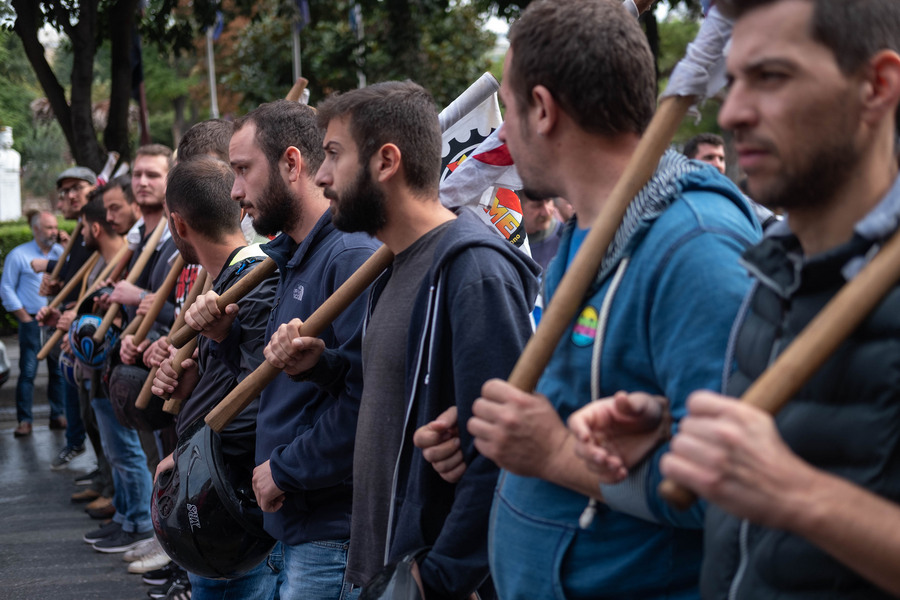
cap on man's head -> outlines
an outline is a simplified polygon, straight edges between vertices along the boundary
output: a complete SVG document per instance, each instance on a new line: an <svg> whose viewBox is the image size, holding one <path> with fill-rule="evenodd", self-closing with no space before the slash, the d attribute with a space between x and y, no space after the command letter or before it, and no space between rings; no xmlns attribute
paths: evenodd
<svg viewBox="0 0 900 600"><path fill-rule="evenodd" d="M57 177L56 184L58 188L64 179L76 179L85 181L92 185L96 185L97 181L97 176L91 169L81 166L76 166L65 170Z"/></svg>

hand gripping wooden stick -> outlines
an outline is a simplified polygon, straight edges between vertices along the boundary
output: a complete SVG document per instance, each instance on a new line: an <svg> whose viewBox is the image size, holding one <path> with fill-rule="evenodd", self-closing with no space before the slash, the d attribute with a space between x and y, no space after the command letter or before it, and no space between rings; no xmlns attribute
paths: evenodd
<svg viewBox="0 0 900 600"><path fill-rule="evenodd" d="M598 272L607 249L617 230L631 201L651 178L681 121L696 98L672 96L663 100L623 173L598 214L590 230L542 316L538 328L527 344L507 380L522 391L532 392L549 361L559 341L574 317L587 291Z"/></svg>
<svg viewBox="0 0 900 600"><path fill-rule="evenodd" d="M173 323L172 330L179 328L184 324L184 316L185 312L193 303L196 299L206 288L208 277L207 271L200 269L181 310ZM135 403L136 408L141 409L146 409L152 396L151 386L159 367L152 367L150 372L143 386Z"/></svg>
<svg viewBox="0 0 900 600"><path fill-rule="evenodd" d="M175 373L176 378L180 379L184 371L182 364L183 361L191 358L198 345L199 337L194 337L177 351L172 361L172 367ZM163 406L164 411L176 416L180 411L184 398L179 397L173 393L166 392L161 397L165 402Z"/></svg>
<svg viewBox="0 0 900 600"><path fill-rule="evenodd" d="M224 311L228 305L237 302L277 270L277 265L272 259L267 257L259 264L243 277L222 293L215 302L220 311ZM194 329L190 325L184 324L179 329L172 328L173 333L168 342L176 348L180 348L190 340L197 336L200 332Z"/></svg>
<svg viewBox="0 0 900 600"><path fill-rule="evenodd" d="M773 415L777 414L878 305L900 279L900 231L897 231L869 264L853 279L845 284L774 362L743 394L742 401ZM693 492L669 480L664 480L659 487L659 494L673 506L682 510L689 508L698 498Z"/></svg>
<svg viewBox="0 0 900 600"><path fill-rule="evenodd" d="M138 345L143 342L156 319L162 310L180 275L186 263L183 257L179 254L175 259L166 278L163 283L157 291L152 303L137 329L133 340L133 344Z"/></svg>
<svg viewBox="0 0 900 600"><path fill-rule="evenodd" d="M301 335L312 337L318 336L358 297L365 291L368 287L393 261L393 254L386 246L382 246L368 259L327 299L309 317L301 327ZM229 393L207 416L205 421L213 430L220 432L245 408L261 393L262 389L272 381L282 371L265 360L254 372L250 374Z"/></svg>
<svg viewBox="0 0 900 600"><path fill-rule="evenodd" d="M61 300L66 297L71 290L80 285L83 280L87 278L90 272L96 264L100 257L99 252L95 252L89 258L69 281L58 296L48 306L55 308L59 303L55 304L58 297ZM52 349L59 341L66 332L64 329L56 329L38 353L36 358L40 361L46 359ZM65 290L69 287L69 291Z"/></svg>
<svg viewBox="0 0 900 600"><path fill-rule="evenodd" d="M149 261L157 246L165 228L167 219L163 216L149 238L131 271L126 279L127 282L134 284ZM100 343L103 339L108 329L113 322L121 306L119 303L112 303L108 309L101 324L92 337L95 343Z"/></svg>
<svg viewBox="0 0 900 600"><path fill-rule="evenodd" d="M76 222L76 226L69 238L60 256L57 258L57 262L52 271L49 275L49 279L54 281L59 278L59 274L67 257L69 256L77 238L78 230L82 224L80 219Z"/></svg>

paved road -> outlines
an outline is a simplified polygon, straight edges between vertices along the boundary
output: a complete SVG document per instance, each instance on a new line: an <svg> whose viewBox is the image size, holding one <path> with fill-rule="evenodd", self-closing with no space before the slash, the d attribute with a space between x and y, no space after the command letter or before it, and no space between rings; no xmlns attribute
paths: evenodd
<svg viewBox="0 0 900 600"><path fill-rule="evenodd" d="M141 583L140 576L127 573L121 554L103 554L96 552L80 538L98 525L82 511L82 505L71 504L68 497L79 489L73 483L74 478L95 468L95 459L90 448L64 471L51 471L48 464L65 443L64 432L48 430L47 421L49 409L46 403L46 371L37 381L35 399L35 431L30 437L15 439L12 433L15 427L14 394L18 352L15 338L2 338L8 349L13 368L10 380L0 388L0 600L128 600L146 598L147 587Z"/></svg>

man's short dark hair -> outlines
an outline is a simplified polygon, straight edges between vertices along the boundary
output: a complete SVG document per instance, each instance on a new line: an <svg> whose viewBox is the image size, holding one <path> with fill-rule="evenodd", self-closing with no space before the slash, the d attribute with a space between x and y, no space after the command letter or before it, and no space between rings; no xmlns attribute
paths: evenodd
<svg viewBox="0 0 900 600"><path fill-rule="evenodd" d="M182 162L199 156L206 155L213 156L229 163L229 147L230 139L234 130L234 124L230 121L226 121L222 119L210 119L195 124L185 132L178 144L177 153L177 159Z"/></svg>
<svg viewBox="0 0 900 600"><path fill-rule="evenodd" d="M162 144L148 144L139 147L135 154L135 158L142 156L162 156L167 160L168 168L171 169L173 162L173 152L171 148Z"/></svg>
<svg viewBox="0 0 900 600"><path fill-rule="evenodd" d="M349 116L349 129L358 148L360 164L365 165L377 150L389 142L400 149L407 184L413 189L423 193L433 193L438 189L441 163L441 133L435 104L431 95L421 86L411 81L381 83L329 97L318 108L319 124L325 129L331 120Z"/></svg>
<svg viewBox="0 0 900 600"><path fill-rule="evenodd" d="M654 60L646 38L635 18L616 0L538 0L529 4L520 18L509 29L509 40L512 53L508 74L513 95L521 109L533 103L531 91L537 85L545 86L567 114L587 133L610 136L625 133L642 134L652 118L656 105L656 76Z"/></svg>
<svg viewBox="0 0 900 600"><path fill-rule="evenodd" d="M709 133L700 133L689 140L685 143L683 151L684 156L692 159L697 157L699 145L704 144L711 145L717 147L724 147L725 143L723 138L717 134Z"/></svg>
<svg viewBox="0 0 900 600"><path fill-rule="evenodd" d="M131 183L131 175L126 173L113 178L103 186L94 191L99 193L101 198L103 193L113 188L117 188L121 189L125 198L126 202L130 205L134 203L135 199Z"/></svg>
<svg viewBox="0 0 900 600"><path fill-rule="evenodd" d="M310 178L314 178L316 173L324 158L324 151L322 147L323 131L318 125L315 112L312 108L302 104L285 100L279 100L261 105L234 123L234 131L239 131L246 123L252 123L256 126L255 140L268 160L270 169L274 169L288 148L297 147L307 165Z"/></svg>
<svg viewBox="0 0 900 600"><path fill-rule="evenodd" d="M106 210L103 203L103 194L110 188L111 184L106 185L96 188L89 193L87 202L82 208L80 214L85 221L92 224L96 223L100 224L107 236L114 237L118 235L115 231L112 224L106 220Z"/></svg>
<svg viewBox="0 0 900 600"><path fill-rule="evenodd" d="M230 165L218 159L207 156L200 156L188 161L179 161L168 174L166 200L169 211L178 213L194 231L213 241L240 230L240 209L239 204L231 200L230 194L234 181L234 175Z"/></svg>

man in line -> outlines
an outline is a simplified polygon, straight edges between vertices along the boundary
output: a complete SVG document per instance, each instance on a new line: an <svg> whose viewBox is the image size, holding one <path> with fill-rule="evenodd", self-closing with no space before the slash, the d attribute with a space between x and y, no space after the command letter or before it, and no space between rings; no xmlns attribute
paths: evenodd
<svg viewBox="0 0 900 600"><path fill-rule="evenodd" d="M550 261L557 252L561 235L563 223L555 218L554 199L550 198L534 199L523 195L522 209L523 213L523 220L532 256L545 272Z"/></svg>
<svg viewBox="0 0 900 600"><path fill-rule="evenodd" d="M900 5L895 1L800 0L731 0L721 8L734 10L737 17L727 64L732 86L718 118L723 127L734 131L741 167L747 173L751 194L768 207L785 209L788 219L768 230L763 243L746 254L744 260L758 281L735 341L736 370L725 387L728 396L740 396L834 294L897 229L900 201L896 138L900 100ZM900 594L900 506L900 420L897 379L900 350L897 346L898 296L896 287L774 419L758 410L710 392L696 393L688 402L689 413L662 464L663 473L712 501L707 513L705 559L701 587L705 596L743 598L840 597L881 598Z"/></svg>
<svg viewBox="0 0 900 600"><path fill-rule="evenodd" d="M464 424L483 381L508 372L531 333L529 316L537 290L538 266L490 230L468 208L455 215L439 202L440 130L432 97L416 83L388 82L336 96L319 107L319 121L326 127L325 160L316 178L331 201L334 225L345 231L361 231L379 238L395 255L393 266L374 284L363 346L363 391L354 457L354 491L348 580L358 587L367 583L386 564L411 552L429 549L417 558L425 598L464 598L477 590L494 597L488 578L486 529L498 468L476 452L470 436L463 438L462 449L468 469L456 486L442 481L411 444L414 429L454 406ZM318 356L324 345L319 339L297 338L299 331L290 324L279 329L266 351L268 359L292 373L332 380Z"/></svg>
<svg viewBox="0 0 900 600"><path fill-rule="evenodd" d="M181 159L169 174L167 189L167 214L175 244L187 262L202 265L213 281L212 300L254 269L266 257L258 245L247 246L240 225L240 208L229 196L235 177L229 165L215 158L201 156L185 161ZM221 327L207 329L199 341L197 360L184 360L185 370L180 379L175 377L171 357L161 363L153 388L155 394L172 393L173 397L185 399L176 420L176 428L179 438L183 437L192 425L202 418L244 378L262 363L266 324L273 304L277 278L274 274L241 299L237 317L231 323L221 322ZM230 597L252 600L268 600L274 597L278 576L266 560L242 577L228 580L207 579L189 572L190 587L178 582L173 584L191 590L191 597L197 600ZM254 401L221 432L222 449L230 465L254 464L258 402ZM157 476L175 465L171 455L162 460L157 469ZM173 597L175 588L170 588L169 595Z"/></svg>
<svg viewBox="0 0 900 600"><path fill-rule="evenodd" d="M97 178L93 171L85 167L76 166L65 170L57 177L57 189L60 208L65 219L72 220L78 219L91 191L96 188ZM80 407L77 387L70 385L65 379L63 383L66 411L66 444L51 462L51 469L62 469L83 450L86 435L85 426L80 415ZM32 268L38 273L45 272L41 284L41 295L52 296L56 294L64 283L70 279L90 256L91 251L86 249L80 225L74 232L75 240L56 281L51 281L48 274L55 269L56 261L39 259L32 261ZM77 299L78 291L74 290L63 302L68 306ZM92 500L91 494L76 494L72 496L75 501ZM56 357L58 353L54 353L50 356Z"/></svg>
<svg viewBox="0 0 900 600"><path fill-rule="evenodd" d="M725 153L725 145L724 140L721 136L711 133L701 133L688 140L684 146L683 153L687 158L698 160L711 165L724 175L726 170Z"/></svg>
<svg viewBox="0 0 900 600"><path fill-rule="evenodd" d="M37 211L28 218L34 240L13 248L5 258L0 286L0 298L6 311L12 314L18 322L19 360L19 376L16 388L16 409L18 425L14 432L15 437L29 436L32 432L34 383L38 365L37 355L41 347L41 331L35 315L48 301L38 294L42 276L33 271L30 262L35 259L56 259L63 250L56 242L58 230L56 217L50 211ZM48 400L50 404L50 428L63 429L64 413L63 383L57 363L48 360Z"/></svg>
<svg viewBox="0 0 900 600"><path fill-rule="evenodd" d="M720 174L669 150L661 159L648 185L634 198L571 325L567 328L537 386L537 394L525 393L500 380L486 383L468 426L480 451L506 469L495 496L490 569L502 598L570 597L696 598L702 546L702 507L682 513L669 508L658 496L659 462L670 425L657 419L654 438L615 468L598 476L577 458L564 419L580 407L621 390L669 397L674 422L683 415L686 396L697 387L715 387L721 379L728 335L749 281L737 258L759 235L758 225L738 189ZM508 108L502 133L530 197L562 196L573 204L577 219L566 227L557 256L545 278L545 299L551 300L563 275L638 144L655 108L655 67L645 37L634 19L612 0L579 0L563 3L541 0L531 3L511 30L500 95Z"/></svg>
<svg viewBox="0 0 900 600"><path fill-rule="evenodd" d="M256 460L253 483L259 505L265 512L265 530L284 545L284 580L277 591L282 600L314 598L342 600L352 596L344 577L350 528L352 457L361 390L360 339L365 300L356 300L321 336L335 352L329 357L348 375L339 383L322 386L282 373L262 391L257 419ZM266 334L267 339L284 322L306 318L346 280L373 252L377 244L362 234L350 235L339 232L331 223L328 202L313 180L323 159L322 136L313 109L287 100L264 104L236 122L228 153L235 178L231 196L252 217L255 230L264 236L282 232L264 251L277 262L280 274L274 309L269 313ZM232 322L238 307L234 304L221 314L207 295L196 311L186 314L186 322L201 332Z"/></svg>

